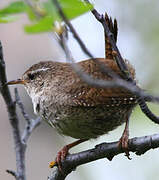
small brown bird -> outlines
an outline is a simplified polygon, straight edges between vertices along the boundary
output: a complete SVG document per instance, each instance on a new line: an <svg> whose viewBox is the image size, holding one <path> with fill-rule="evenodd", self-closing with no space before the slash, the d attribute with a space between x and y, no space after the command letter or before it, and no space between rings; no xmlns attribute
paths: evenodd
<svg viewBox="0 0 159 180"><path fill-rule="evenodd" d="M122 145L126 144L128 139L128 120L132 110L136 104L136 97L129 91L123 88L98 88L89 86L88 84L81 80L71 67L69 63L65 63L49 61L44 61L36 64L29 68L22 76L22 78L15 81L8 82L8 84L23 84L27 92L32 100L34 111L37 115L41 116L50 126L55 128L59 133L68 136L78 139L78 140L64 147L58 154L56 161L59 166L61 158L65 158L70 148L86 140L96 138L114 129L126 121L126 127L121 140ZM101 72L99 67L93 59L89 59L78 63L77 64L81 66L83 70L95 79L102 79L108 81L112 81L111 77ZM114 59L97 58L96 60L109 68L122 78L122 74ZM126 63L129 71L133 78L135 79L135 70L127 61ZM106 48L109 47L107 50L108 57L113 57L109 42L107 40L107 44Z"/></svg>

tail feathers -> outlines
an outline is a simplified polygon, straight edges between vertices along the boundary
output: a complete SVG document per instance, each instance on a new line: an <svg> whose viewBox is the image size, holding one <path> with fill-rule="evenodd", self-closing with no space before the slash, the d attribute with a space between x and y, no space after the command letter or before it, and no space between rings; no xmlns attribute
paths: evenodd
<svg viewBox="0 0 159 180"><path fill-rule="evenodd" d="M114 37L115 42L117 42L117 38L118 30L117 21L118 20L114 19L114 23L113 24L112 18L107 15L107 13L105 13L105 20L110 30ZM113 56L112 47L106 34L106 31L105 33L105 58L108 59L113 59Z"/></svg>

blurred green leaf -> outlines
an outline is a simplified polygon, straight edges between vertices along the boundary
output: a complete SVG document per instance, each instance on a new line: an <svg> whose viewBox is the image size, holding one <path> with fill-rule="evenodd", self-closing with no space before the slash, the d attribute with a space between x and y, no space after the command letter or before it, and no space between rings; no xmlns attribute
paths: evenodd
<svg viewBox="0 0 159 180"><path fill-rule="evenodd" d="M60 17L57 11L55 6L53 5L52 0L48 0L47 2L44 2L43 6L45 11L47 14L48 15L42 18L36 23L32 25L29 25L25 26L25 31L28 33L36 33L48 31L52 31L53 30L54 22L57 21L61 21ZM74 18L86 12L87 12L93 8L93 6L87 3L83 3L82 1L78 0L59 0L59 2L63 10L63 11L69 20Z"/></svg>
<svg viewBox="0 0 159 180"><path fill-rule="evenodd" d="M53 23L52 25L53 19L53 17L51 16L45 16L45 17L41 19L36 23L32 25L26 25L24 28L27 33L36 33L50 31L53 29Z"/></svg>
<svg viewBox="0 0 159 180"><path fill-rule="evenodd" d="M9 15L5 15L1 16L0 14L0 23L5 23L12 22L18 19L18 17L16 16Z"/></svg>
<svg viewBox="0 0 159 180"><path fill-rule="evenodd" d="M10 3L10 4L6 7L2 9L0 9L0 13L1 15L8 14L18 13L25 12L27 7L27 5L22 1L18 1Z"/></svg>
<svg viewBox="0 0 159 180"><path fill-rule="evenodd" d="M59 0L59 2L63 11L69 20L81 15L87 12L93 8L93 5L89 4L90 3L83 2L80 0ZM55 6L54 5L52 1L53 0L48 0L48 1L44 3L44 7L49 15L51 15L58 19L59 19L59 16Z"/></svg>
<svg viewBox="0 0 159 180"><path fill-rule="evenodd" d="M26 12L28 16L28 18L32 21L37 20L37 16L36 15L29 6L28 6L26 10Z"/></svg>
<svg viewBox="0 0 159 180"><path fill-rule="evenodd" d="M85 13L94 8L93 7L91 4L84 2L83 2L80 0L59 0L59 4L60 3L63 10L68 19L72 19Z"/></svg>
<svg viewBox="0 0 159 180"><path fill-rule="evenodd" d="M37 17L33 10L26 4L22 1L18 1L10 3L6 8L0 9L0 23L3 22L9 22L13 21L17 19L17 17L13 16L8 16L11 14L26 12L30 20L35 22L34 24L25 26L25 31L29 33L36 33L48 31L52 31L53 30L53 26L55 21L61 21L61 19L58 13L56 8L53 3L52 0L48 0L44 2L39 6L38 4L35 4L35 11L40 14L39 15L37 19ZM94 7L90 4L85 2L83 2L80 0L59 0L59 2L63 10L63 11L69 20L70 20L87 12L93 8Z"/></svg>

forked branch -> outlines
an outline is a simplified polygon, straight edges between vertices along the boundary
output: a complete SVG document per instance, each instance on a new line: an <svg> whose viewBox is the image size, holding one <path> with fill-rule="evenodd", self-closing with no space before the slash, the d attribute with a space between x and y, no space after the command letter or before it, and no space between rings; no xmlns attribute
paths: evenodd
<svg viewBox="0 0 159 180"><path fill-rule="evenodd" d="M26 145L27 141L31 134L34 129L39 125L40 121L40 119L38 118L34 120L33 120L30 118L29 117L25 111L25 110L18 94L18 92L16 88L15 91L15 95L16 97L14 102L11 95L11 94L7 85L6 87L7 78L6 77L6 69L5 62L3 56L2 45L0 41L0 92L6 104L6 106L8 113L9 119L12 129L13 136L15 148L16 160L16 171L10 170L6 170L8 173L15 177L16 180L26 180L25 163L25 159ZM19 119L16 110L16 105L17 103L20 107L21 111L23 115L26 120L26 126L21 136L19 125Z"/></svg>

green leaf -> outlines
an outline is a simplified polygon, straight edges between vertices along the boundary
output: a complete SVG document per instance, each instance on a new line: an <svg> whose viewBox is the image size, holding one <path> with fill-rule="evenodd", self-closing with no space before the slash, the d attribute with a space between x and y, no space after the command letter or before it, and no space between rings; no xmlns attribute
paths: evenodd
<svg viewBox="0 0 159 180"><path fill-rule="evenodd" d="M37 20L37 16L36 15L29 6L28 6L26 10L26 12L28 16L28 18L32 21Z"/></svg>
<svg viewBox="0 0 159 180"><path fill-rule="evenodd" d="M32 25L26 25L24 28L27 33L33 33L46 32L51 31L53 28L53 23L52 25L53 21L53 17L51 16L44 16L46 17L42 18L36 23Z"/></svg>
<svg viewBox="0 0 159 180"><path fill-rule="evenodd" d="M2 9L0 9L0 14L3 15L1 14L5 15L3 14L9 14L18 13L25 12L27 7L27 5L22 1L17 1L15 2L10 3L7 7L6 7Z"/></svg>
<svg viewBox="0 0 159 180"><path fill-rule="evenodd" d="M15 16L11 16L11 14L26 12L27 13L29 18L31 21L35 21L37 23L30 25L26 25L25 27L25 31L29 33L37 33L41 32L52 31L53 29L53 25L55 21L61 21L61 19L58 13L56 8L53 3L52 0L48 0L44 2L43 2L39 8L43 8L41 10L45 12L43 17L42 15L38 20L36 16L30 7L22 1L18 1L10 3L9 5L2 9L0 9L0 23L5 23L14 21L18 18ZM80 0L59 0L59 2L63 10L63 11L69 20L70 20L86 12L87 12L93 8L93 6Z"/></svg>
<svg viewBox="0 0 159 180"><path fill-rule="evenodd" d="M63 11L67 17L68 19L72 19L85 13L91 10L92 8L93 10L93 6L91 4L84 2L83 2L80 0L59 0L59 4L60 3L63 10Z"/></svg>
<svg viewBox="0 0 159 180"><path fill-rule="evenodd" d="M90 4L85 2L83 2L80 0L59 0L59 3L63 11L69 20L70 20L87 12L89 11L94 7ZM59 15L56 8L53 3L52 0L49 0L43 4L45 10L46 10L49 15L54 16L55 19L58 20L59 20Z"/></svg>
<svg viewBox="0 0 159 180"><path fill-rule="evenodd" d="M18 19L18 16L5 15L1 16L0 14L0 23L7 23L12 22Z"/></svg>
<svg viewBox="0 0 159 180"><path fill-rule="evenodd" d="M36 23L32 25L26 25L25 28L24 28L27 33L35 33L52 31L53 30L54 22L57 21L61 21L61 19L59 15L55 6L53 5L52 0L48 0L48 1L43 3L44 10L47 12L47 16L46 16L42 18ZM69 20L74 18L86 12L87 12L93 8L93 6L87 3L83 3L82 1L78 0L59 0L59 2L65 14Z"/></svg>

